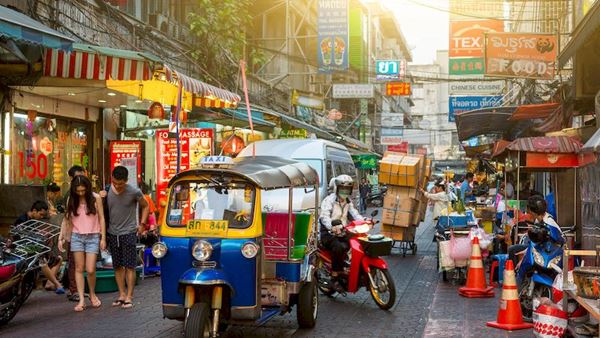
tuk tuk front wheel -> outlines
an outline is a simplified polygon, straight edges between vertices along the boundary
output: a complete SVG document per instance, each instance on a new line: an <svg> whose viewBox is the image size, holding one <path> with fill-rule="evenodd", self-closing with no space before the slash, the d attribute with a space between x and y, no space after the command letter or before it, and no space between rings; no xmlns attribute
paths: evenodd
<svg viewBox="0 0 600 338"><path fill-rule="evenodd" d="M210 313L210 308L208 304L204 303L195 303L191 308L185 322L185 329L184 338L192 338L201 337L208 338L211 336Z"/></svg>
<svg viewBox="0 0 600 338"><path fill-rule="evenodd" d="M309 283L303 285L298 296L297 313L297 321L300 328L312 328L316 325L316 321L318 310L318 297L317 284L314 279Z"/></svg>

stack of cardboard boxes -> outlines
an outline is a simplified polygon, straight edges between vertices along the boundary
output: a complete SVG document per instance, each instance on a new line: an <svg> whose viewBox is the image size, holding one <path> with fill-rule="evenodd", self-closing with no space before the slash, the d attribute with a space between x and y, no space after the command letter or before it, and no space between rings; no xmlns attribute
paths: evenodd
<svg viewBox="0 0 600 338"><path fill-rule="evenodd" d="M410 155L390 152L386 152L380 163L379 183L389 185L384 201L382 216L382 234L395 240L414 241L417 226L424 218L428 202L418 188L425 187L431 173L431 161L426 159L424 155Z"/></svg>

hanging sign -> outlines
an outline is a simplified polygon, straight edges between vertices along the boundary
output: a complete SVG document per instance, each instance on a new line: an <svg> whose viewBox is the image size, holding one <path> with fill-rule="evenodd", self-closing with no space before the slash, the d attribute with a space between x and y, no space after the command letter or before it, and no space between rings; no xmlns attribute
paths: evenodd
<svg viewBox="0 0 600 338"><path fill-rule="evenodd" d="M410 96L411 94L411 84L408 82L389 82L387 83L386 84L386 96Z"/></svg>
<svg viewBox="0 0 600 338"><path fill-rule="evenodd" d="M130 175L134 173L133 177L137 179L137 183L141 183L142 163L143 156L142 153L142 142L133 140L121 140L117 141L110 141L109 145L110 157L110 172L117 166L126 166L130 171ZM135 167L130 160L123 163L123 162L124 159L135 159ZM136 168L135 171L131 169Z"/></svg>
<svg viewBox="0 0 600 338"><path fill-rule="evenodd" d="M398 80L406 75L406 60L376 60L376 80Z"/></svg>
<svg viewBox="0 0 600 338"><path fill-rule="evenodd" d="M317 54L319 68L319 72L324 73L330 73L336 71L343 71L348 69L348 58L349 34L348 30L349 24L348 12L349 8L349 0L319 0L317 3L318 19L317 17L318 29L318 43Z"/></svg>

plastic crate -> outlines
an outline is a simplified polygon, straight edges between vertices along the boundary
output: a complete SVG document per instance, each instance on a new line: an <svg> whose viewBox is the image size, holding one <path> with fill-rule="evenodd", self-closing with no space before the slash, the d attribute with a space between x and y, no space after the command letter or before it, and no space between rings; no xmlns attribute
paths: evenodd
<svg viewBox="0 0 600 338"><path fill-rule="evenodd" d="M96 288L95 286L96 293L105 293L114 292L118 291L118 287L116 283L115 277L114 270L110 269L111 270L97 270L96 273ZM140 279L141 269L136 268L136 285L138 284ZM87 274L88 273L84 272L85 288L85 292L89 292L89 288L87 282Z"/></svg>
<svg viewBox="0 0 600 338"><path fill-rule="evenodd" d="M459 216L439 216L438 220L438 224L442 227L446 229L449 228L460 228L467 227L467 218L464 214Z"/></svg>

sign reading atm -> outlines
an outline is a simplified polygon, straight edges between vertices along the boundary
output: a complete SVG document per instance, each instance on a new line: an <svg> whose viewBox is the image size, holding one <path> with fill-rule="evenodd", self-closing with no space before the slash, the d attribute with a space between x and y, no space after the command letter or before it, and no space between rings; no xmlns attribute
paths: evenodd
<svg viewBox="0 0 600 338"><path fill-rule="evenodd" d="M386 84L386 96L410 96L411 94L411 84L408 82L389 82L387 83Z"/></svg>

